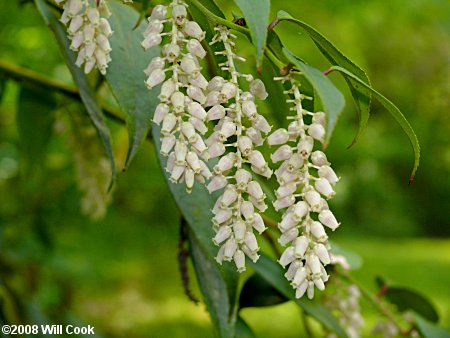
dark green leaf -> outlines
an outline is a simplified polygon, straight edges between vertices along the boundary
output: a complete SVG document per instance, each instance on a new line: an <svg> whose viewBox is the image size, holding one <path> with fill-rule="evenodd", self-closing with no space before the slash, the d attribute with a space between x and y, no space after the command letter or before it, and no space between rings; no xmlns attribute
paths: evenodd
<svg viewBox="0 0 450 338"><path fill-rule="evenodd" d="M111 55L112 61L109 66L106 78L117 101L122 109L126 113L129 138L129 148L125 166L128 166L136 153L140 145L150 129L152 116L158 103L157 95L159 94L159 87L153 88L150 92L144 84L145 76L143 71L153 57L159 55L160 49L155 47L146 52L141 48L140 43L142 33L145 29L145 21L134 30L133 28L139 15L133 8L117 1L113 1L109 3L112 14L109 20L114 33L110 39L112 50Z"/></svg>
<svg viewBox="0 0 450 338"><path fill-rule="evenodd" d="M329 142L330 138L340 113L343 109L345 105L345 100L342 94L334 85L322 72L304 63L293 54L286 47L283 50L286 56L311 84L321 101L324 111L327 115L327 134L325 143L325 147Z"/></svg>
<svg viewBox="0 0 450 338"><path fill-rule="evenodd" d="M405 311L412 310L431 322L438 322L439 318L438 314L432 303L423 295L410 289L398 286L392 286L390 282L386 282L384 278L377 276L376 278L376 282L381 291L380 292L388 301L396 305L399 311L403 312Z"/></svg>
<svg viewBox="0 0 450 338"><path fill-rule="evenodd" d="M346 69L336 66L334 66L330 69L338 71L343 74L347 78L352 79L359 87L363 87L371 91L373 95L388 111L400 125L408 137L413 149L414 155L414 163L412 172L410 178L409 182L411 183L413 180L417 169L419 165L420 157L420 148L418 140L416 135L414 131L409 123L399 109L390 101L354 74Z"/></svg>
<svg viewBox="0 0 450 338"><path fill-rule="evenodd" d="M396 287L389 287L384 295L390 302L396 305L400 312L409 310L413 310L419 314L426 319L432 322L437 322L439 319L438 314L434 307L428 299L422 295L412 290L406 288Z"/></svg>
<svg viewBox="0 0 450 338"><path fill-rule="evenodd" d="M315 301L310 301L303 298L301 299L295 299L294 291L284 276L285 272L280 265L268 257L262 254L257 263L250 263L253 269L284 296L294 301L308 314L314 318L327 328L333 332L335 332L338 337L345 338L347 336L344 330L340 325L335 317L324 307Z"/></svg>
<svg viewBox="0 0 450 338"><path fill-rule="evenodd" d="M55 118L55 110L57 106L51 92L40 87L24 85L21 89L18 99L17 114L17 125L20 138L20 147L21 153L25 158L27 171L31 170L41 162L52 133L52 129Z"/></svg>
<svg viewBox="0 0 450 338"><path fill-rule="evenodd" d="M417 327L420 332L423 336L425 338L450 338L450 334L449 330L446 329L423 318L419 315L415 314L413 314L414 319Z"/></svg>
<svg viewBox="0 0 450 338"><path fill-rule="evenodd" d="M70 45L65 28L59 21L45 1L46 0L35 0L36 5L40 13L49 27L54 33L64 60L65 61L80 92L80 96L97 131L110 160L112 174L111 185L115 180L116 176L115 165L112 148L110 132L105 122L103 113L96 101L95 94L88 81L83 71L75 65L76 57L73 51L70 50Z"/></svg>
<svg viewBox="0 0 450 338"><path fill-rule="evenodd" d="M270 9L270 0L235 0L236 3L241 10L245 18L248 27L249 27L252 40L256 50L256 60L258 69L261 65L267 38L267 29L269 17Z"/></svg>
<svg viewBox="0 0 450 338"><path fill-rule="evenodd" d="M256 338L256 336L255 334L244 320L239 316L238 316L236 324L236 333L235 337L238 338Z"/></svg>
<svg viewBox="0 0 450 338"><path fill-rule="evenodd" d="M350 250L345 249L341 247L334 242L331 242L331 252L334 254L340 255L344 256L349 264L351 269L357 269L361 268L363 264L363 260L361 256L360 256L356 253Z"/></svg>
<svg viewBox="0 0 450 338"><path fill-rule="evenodd" d="M196 265L196 272L205 300L207 306L212 318L222 337L229 337L234 331L234 327L236 320L236 312L237 288L239 276L235 270L235 267L231 264L218 265L213 258L217 253L218 249L212 242L213 232L211 220L212 216L211 210L219 194L212 194L211 196L203 185L195 184L194 188L191 194L187 193L183 184L174 184L169 181L167 172L163 169L165 177L174 198L187 222L191 231L191 242L197 244L192 247L194 257L194 265ZM161 145L160 138L160 128L155 126L152 130L155 146L158 153ZM158 154L162 168L165 168L166 160Z"/></svg>
<svg viewBox="0 0 450 338"><path fill-rule="evenodd" d="M283 45L277 33L273 30L272 30L268 32L267 41L267 45L271 52L279 59L286 64L290 63L289 62L285 56L283 52Z"/></svg>
<svg viewBox="0 0 450 338"><path fill-rule="evenodd" d="M276 289L263 278L259 274L254 274L246 281L241 291L239 303L239 308L250 307L261 307L275 305L288 301L288 299L284 296Z"/></svg>
<svg viewBox="0 0 450 338"><path fill-rule="evenodd" d="M229 319L229 314L235 310L231 309L227 293L227 286L217 265L212 256L203 249L192 231L189 231L189 239L191 254L199 285L202 293L209 313L221 338L230 338L234 337L234 327L235 315Z"/></svg>
<svg viewBox="0 0 450 338"><path fill-rule="evenodd" d="M370 85L369 79L364 71L357 65L347 57L339 50L327 39L320 33L312 27L304 22L294 18L288 13L284 11L279 11L277 16L280 21L289 21L294 23L304 30L311 38L323 55L328 59L331 64L340 66L350 71L355 74L366 83ZM359 118L359 128L357 133L353 140L352 145L358 140L364 129L367 124L370 114L371 92L360 86L355 86L355 82L351 79L345 78L350 90L356 105Z"/></svg>

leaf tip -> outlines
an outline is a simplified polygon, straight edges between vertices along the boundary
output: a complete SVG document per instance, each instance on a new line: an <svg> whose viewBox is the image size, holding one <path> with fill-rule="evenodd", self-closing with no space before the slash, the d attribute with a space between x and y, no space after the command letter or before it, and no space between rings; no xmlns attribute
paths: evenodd
<svg viewBox="0 0 450 338"><path fill-rule="evenodd" d="M415 174L412 174L409 179L408 183L409 187L413 182L415 178Z"/></svg>

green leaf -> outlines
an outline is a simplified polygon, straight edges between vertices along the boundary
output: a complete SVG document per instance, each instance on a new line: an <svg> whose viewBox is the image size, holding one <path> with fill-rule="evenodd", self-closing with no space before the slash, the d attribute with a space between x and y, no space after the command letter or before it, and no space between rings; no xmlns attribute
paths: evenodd
<svg viewBox="0 0 450 338"><path fill-rule="evenodd" d="M216 263L209 253L203 249L191 230L189 233L189 239L191 254L199 285L202 293L209 313L221 338L230 338L234 337L234 326L235 316L229 318L229 314L234 310L230 309L230 305L228 296L226 283Z"/></svg>
<svg viewBox="0 0 450 338"><path fill-rule="evenodd" d="M309 35L320 51L328 60L331 64L340 66L347 69L356 75L366 83L370 85L369 79L365 72L357 65L347 57L339 50L326 38L314 28L304 22L294 18L288 13L284 11L278 11L277 18L281 21L288 21L294 23L305 31ZM357 142L367 124L370 114L371 92L360 86L356 86L353 80L345 78L348 85L357 108L359 119L359 126L358 131L350 146Z"/></svg>
<svg viewBox="0 0 450 338"><path fill-rule="evenodd" d="M70 50L70 45L65 28L59 21L45 1L46 0L35 0L35 3L40 13L49 27L54 33L62 55L72 75L74 81L80 92L80 96L86 108L91 120L95 127L106 151L110 161L112 176L111 181L111 185L115 182L116 176L115 163L113 155L110 132L105 122L103 113L96 101L95 94L88 81L82 69L75 65L76 57L73 51Z"/></svg>
<svg viewBox="0 0 450 338"><path fill-rule="evenodd" d="M304 77L310 82L321 101L324 111L327 115L327 133L325 142L325 146L328 144L339 115L345 105L345 100L342 94L335 86L322 72L304 63L286 48L283 48L284 53L291 63L293 63L301 72Z"/></svg>
<svg viewBox="0 0 450 338"><path fill-rule="evenodd" d="M351 269L356 269L354 270L361 268L363 264L363 260L362 257L353 251L345 249L335 243L330 241L331 247L331 252L334 254L340 255L344 256L349 264Z"/></svg>
<svg viewBox="0 0 450 338"><path fill-rule="evenodd" d="M25 159L27 172L31 170L41 162L47 146L52 134L52 129L55 118L55 110L57 106L51 92L40 87L24 85L21 89L18 98L18 102L16 119L20 140L20 150Z"/></svg>
<svg viewBox="0 0 450 338"><path fill-rule="evenodd" d="M409 310L413 310L419 314L426 319L432 322L438 322L439 318L438 314L434 307L428 299L422 295L412 290L406 288L398 287L389 287L384 295L389 301L397 306L398 310L402 312Z"/></svg>
<svg viewBox="0 0 450 338"><path fill-rule="evenodd" d="M117 1L111 1L109 4L112 14L109 20L114 33L110 39L112 49L111 54L112 61L109 65L106 78L111 88L112 92L121 108L126 113L129 138L129 147L125 166L129 166L143 140L147 135L151 125L151 119L158 103L159 87L153 88L150 92L144 84L146 78L143 71L147 66L151 59L159 54L159 48L154 47L145 52L140 45L142 34L146 27L145 21L138 26L134 31L133 28L139 16L138 12L131 7Z"/></svg>
<svg viewBox="0 0 450 338"><path fill-rule="evenodd" d="M195 184L191 194L187 194L184 184L173 184L168 180L169 174L165 172L166 158L161 156L159 150L161 145L160 136L160 127L154 126L152 131L155 147L167 182L171 192L175 200L187 222L191 231L191 242L195 244L192 248L194 257L194 263L198 280L202 290L209 313L219 331L221 337L232 337L236 320L237 310L236 312L237 289L239 276L232 264L224 264L220 267L213 258L217 254L218 248L212 244L212 240L214 233L211 220L212 216L211 210L218 196L218 193L210 195L204 185Z"/></svg>
<svg viewBox="0 0 450 338"><path fill-rule="evenodd" d="M343 338L347 337L344 329L340 325L335 317L324 307L316 301L305 300L304 298L300 299L295 299L295 293L289 283L284 276L285 272L279 264L263 254L262 254L257 263L249 263L255 271L257 273L275 288L284 296L294 301L308 314L318 321L328 329L335 333L339 337Z"/></svg>
<svg viewBox="0 0 450 338"><path fill-rule="evenodd" d="M270 0L235 0L235 2L243 13L248 27L249 27L252 40L256 50L256 58L257 68L261 67L262 60L266 43L267 35L267 31L270 9Z"/></svg>
<svg viewBox="0 0 450 338"><path fill-rule="evenodd" d="M238 316L236 324L236 332L235 337L238 338L256 338L256 336L247 323L241 318L243 317Z"/></svg>
<svg viewBox="0 0 450 338"><path fill-rule="evenodd" d="M210 11L214 14L222 18L225 18L225 16L221 10L217 5L214 0L200 0L201 3Z"/></svg>
<svg viewBox="0 0 450 338"><path fill-rule="evenodd" d="M254 274L246 281L241 291L239 303L239 308L250 307L260 307L276 305L288 301L288 299L284 296L261 276L257 274Z"/></svg>
<svg viewBox="0 0 450 338"><path fill-rule="evenodd" d="M450 334L449 330L446 329L423 318L419 315L415 314L413 314L414 319L417 327L420 332L424 338L450 338Z"/></svg>
<svg viewBox="0 0 450 338"><path fill-rule="evenodd" d="M408 288L397 286L393 286L383 278L377 275L376 282L381 291L382 289L382 294L388 301L397 306L398 310L402 312L412 310L426 319L432 322L438 322L439 316L434 306L426 297L419 293Z"/></svg>
<svg viewBox="0 0 450 338"><path fill-rule="evenodd" d="M373 95L388 111L400 125L408 137L414 152L414 160L413 169L409 180L410 184L414 179L415 174L420 162L420 148L419 143L417 137L408 121L397 107L390 101L377 91L354 74L346 69L336 66L330 68L337 71L341 73L347 78L352 79L359 87L363 87L371 91Z"/></svg>

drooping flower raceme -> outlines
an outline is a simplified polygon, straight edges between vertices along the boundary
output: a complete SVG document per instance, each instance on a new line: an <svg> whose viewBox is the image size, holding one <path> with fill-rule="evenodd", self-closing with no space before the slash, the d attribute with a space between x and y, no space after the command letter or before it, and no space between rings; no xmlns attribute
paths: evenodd
<svg viewBox="0 0 450 338"><path fill-rule="evenodd" d="M150 90L162 83L159 97L160 102L155 110L153 122L161 126L161 154L168 157L166 170L170 173L170 180L175 183L185 182L188 193L192 190L195 180L203 183L212 176L210 171L204 161L208 160L209 156L206 145L202 137L208 130L205 124L207 113L202 105L206 102L206 96L204 92L208 84L201 71L198 60L204 58L206 53L201 44L205 34L196 22L187 20L187 11L185 2L174 0L169 7L161 5L156 6L148 20L148 26L144 33L144 39L141 44L145 50L160 45L164 36L169 38L167 43L162 46L162 55L152 59L145 72L148 77L146 85ZM168 31L164 31L165 26L171 27Z"/></svg>
<svg viewBox="0 0 450 338"><path fill-rule="evenodd" d="M286 101L294 106L290 109L296 114L288 117L291 121L287 129L281 128L273 132L266 140L270 146L281 146L272 153L271 158L274 163L282 162L275 173L279 186L275 193L277 198L273 205L276 210L286 209L278 226L282 234L279 240L280 245L287 246L279 260L281 265L288 268L285 276L296 291L296 297L300 298L307 292L308 298L313 298L315 286L322 291L325 287L324 283L329 279L324 266L330 263L329 245L325 227L335 230L339 225L335 217L328 207L327 200L333 197L335 193L333 188L338 178L329 163L325 154L319 150L313 151L316 140L323 144L325 135L325 114L321 112L312 113L302 108L302 100L309 99L300 92L300 83L291 75L275 79L290 83L290 88L285 92L290 98Z"/></svg>
<svg viewBox="0 0 450 338"><path fill-rule="evenodd" d="M80 67L84 64L84 70L86 74L91 72L95 67L104 75L111 60L110 56L111 48L108 38L111 36L112 32L110 25L107 19L111 14L107 5L106 0L100 0L97 7L96 1L92 2L88 0L55 0L57 4L63 3L63 13L60 20L67 28L68 36L71 41L70 48L78 53L76 65Z"/></svg>
<svg viewBox="0 0 450 338"><path fill-rule="evenodd" d="M213 223L216 234L213 240L215 244L220 246L216 259L220 264L224 261L234 261L238 271L245 271L245 255L255 262L258 258L259 247L254 231L261 233L266 229L260 213L266 211L265 196L259 183L253 177L254 173L267 178L271 177L272 171L269 167L261 152L255 149L263 143L264 139L263 135L267 134L271 128L267 121L262 115L258 114L254 96L265 99L267 95L263 83L259 80L254 80L252 76L242 74L235 68L235 60L244 60L234 53L234 36L224 26L218 26L211 44L223 44L224 50L215 54L224 56L226 61L220 64L222 70L228 75L227 79L219 76L214 77L208 84L205 105L208 109L207 116L208 121L217 121L214 131L207 140L208 150L211 158L220 158L213 170L214 177L206 188L211 192L225 188L213 209ZM239 78L250 82L249 91L245 91L240 87Z"/></svg>

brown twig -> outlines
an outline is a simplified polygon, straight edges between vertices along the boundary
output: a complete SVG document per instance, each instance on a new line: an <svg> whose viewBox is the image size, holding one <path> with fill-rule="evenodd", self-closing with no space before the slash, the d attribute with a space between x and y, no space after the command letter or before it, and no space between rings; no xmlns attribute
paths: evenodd
<svg viewBox="0 0 450 338"><path fill-rule="evenodd" d="M178 245L178 257L179 267L182 283L183 289L185 294L193 303L198 304L199 302L198 298L193 294L190 288L190 282L188 270L187 261L189 258L189 251L187 248L187 223L183 216L181 217L180 224L180 235Z"/></svg>

